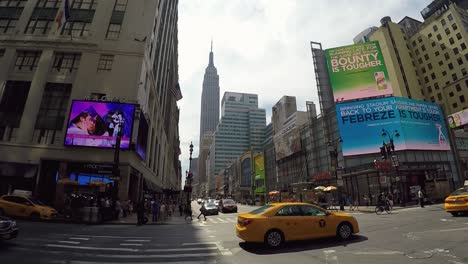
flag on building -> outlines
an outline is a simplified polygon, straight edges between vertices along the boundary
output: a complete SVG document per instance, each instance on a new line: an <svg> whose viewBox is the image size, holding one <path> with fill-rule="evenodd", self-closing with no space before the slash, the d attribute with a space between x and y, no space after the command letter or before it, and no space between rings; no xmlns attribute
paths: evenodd
<svg viewBox="0 0 468 264"><path fill-rule="evenodd" d="M70 17L70 11L69 0L62 0L62 4L59 12L56 18L57 27L58 29L62 29L62 28L69 19Z"/></svg>

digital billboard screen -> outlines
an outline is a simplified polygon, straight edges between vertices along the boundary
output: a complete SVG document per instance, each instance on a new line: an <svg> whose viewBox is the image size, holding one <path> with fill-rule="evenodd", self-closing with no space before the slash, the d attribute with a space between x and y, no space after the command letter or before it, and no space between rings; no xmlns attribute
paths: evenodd
<svg viewBox="0 0 468 264"><path fill-rule="evenodd" d="M140 113L139 126L138 131L138 135L136 145L136 153L142 158L140 159L146 160L147 141L148 135L148 123L143 113Z"/></svg>
<svg viewBox="0 0 468 264"><path fill-rule="evenodd" d="M72 102L67 129L65 137L65 146L81 146L90 147L111 148L115 147L117 134L122 129L122 136L120 146L121 149L128 149L130 145L135 107L136 105L111 102L85 101L80 101L76 100Z"/></svg>
<svg viewBox="0 0 468 264"><path fill-rule="evenodd" d="M448 133L444 122L443 115L438 105L428 102L396 97L386 97L388 98L373 99L362 101L337 104L336 109L339 130L342 141L342 150L344 156L358 155L379 152L382 145L383 141L388 142L390 136L394 139L395 151L408 149L415 150L450 150L448 139ZM387 137L382 137L382 131L385 130Z"/></svg>
<svg viewBox="0 0 468 264"><path fill-rule="evenodd" d="M329 75L335 101L346 101L356 99L373 97L393 94L392 86L378 41L372 41L364 43L334 48L325 50Z"/></svg>
<svg viewBox="0 0 468 264"><path fill-rule="evenodd" d="M457 112L448 116L448 121L450 128L455 128L468 124L468 109L464 109L464 110Z"/></svg>

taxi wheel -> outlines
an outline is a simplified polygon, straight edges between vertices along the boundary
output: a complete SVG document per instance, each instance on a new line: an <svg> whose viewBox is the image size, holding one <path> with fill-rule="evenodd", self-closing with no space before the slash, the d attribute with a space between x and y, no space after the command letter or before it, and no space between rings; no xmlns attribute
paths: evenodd
<svg viewBox="0 0 468 264"><path fill-rule="evenodd" d="M455 217L459 216L459 212L450 212L452 215L453 216Z"/></svg>
<svg viewBox="0 0 468 264"><path fill-rule="evenodd" d="M337 237L341 240L347 240L351 237L352 233L352 226L348 223L342 223L338 226L337 231Z"/></svg>
<svg viewBox="0 0 468 264"><path fill-rule="evenodd" d="M0 216L6 216L6 214L2 208L0 208Z"/></svg>
<svg viewBox="0 0 468 264"><path fill-rule="evenodd" d="M267 232L264 239L265 240L265 244L269 246L269 247L276 248L282 245L284 241L284 237L281 231L277 230L271 230Z"/></svg>

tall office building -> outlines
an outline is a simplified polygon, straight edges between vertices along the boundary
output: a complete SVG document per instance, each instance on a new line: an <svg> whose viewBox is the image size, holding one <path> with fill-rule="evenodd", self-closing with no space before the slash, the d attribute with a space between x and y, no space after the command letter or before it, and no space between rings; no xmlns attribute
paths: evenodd
<svg viewBox="0 0 468 264"><path fill-rule="evenodd" d="M202 90L201 103L200 128L200 139L199 141L201 145L203 135L207 132L213 133L215 131L219 121L219 100L220 96L219 77L217 70L214 64L213 44L211 42L211 50L209 56L209 63L205 71Z"/></svg>
<svg viewBox="0 0 468 264"><path fill-rule="evenodd" d="M258 96L254 94L239 93L231 92L226 92L223 97L222 101L221 116L220 122L214 134L213 143L210 150L210 166L208 180L210 191L215 190L215 178L223 169L227 167L244 152L251 150L255 152L261 152L265 135L266 119L266 114L265 109L258 109Z"/></svg>
<svg viewBox="0 0 468 264"><path fill-rule="evenodd" d="M70 19L60 26L57 22L64 11L60 0L1 0L2 15L0 19L0 157L0 195L18 188L31 191L42 200L59 208L63 205L66 188L61 183L63 179L69 179L80 184L78 191L84 191L91 180L106 182L113 181L112 165L114 158L114 148L64 146L64 139L69 127L67 121L70 114L72 100L110 101L137 105L134 116L126 116L135 122L126 126L132 135L127 141L128 151L120 151L120 167L119 198L137 200L144 189L160 192L164 189L180 190L181 175L178 157L180 153L178 132L179 112L176 102L182 98L178 82L178 41L177 36L178 0L142 1L116 0L96 1L70 1ZM97 121L95 113L88 107L88 113ZM92 146L94 139L87 139Z"/></svg>

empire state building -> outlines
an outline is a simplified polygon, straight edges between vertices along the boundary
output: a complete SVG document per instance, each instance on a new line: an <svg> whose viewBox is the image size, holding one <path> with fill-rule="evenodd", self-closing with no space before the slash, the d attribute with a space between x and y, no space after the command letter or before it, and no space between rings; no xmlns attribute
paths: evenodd
<svg viewBox="0 0 468 264"><path fill-rule="evenodd" d="M211 42L211 50L209 56L209 63L205 71L202 90L201 103L200 131L200 142L201 144L204 133L209 132L213 133L215 131L219 121L220 88L219 85L219 75L217 74L217 70L214 65L213 46Z"/></svg>

